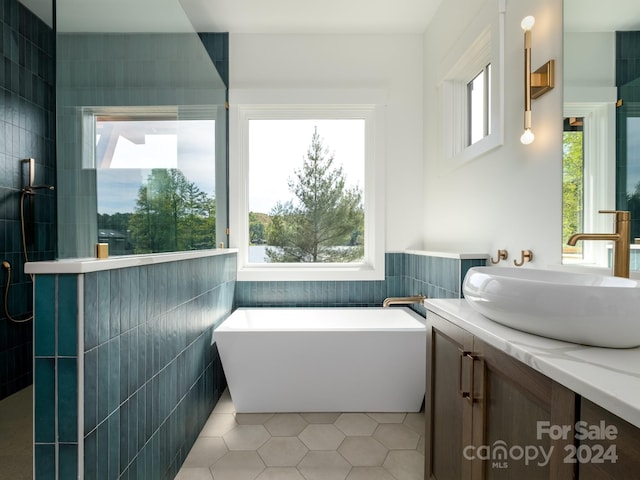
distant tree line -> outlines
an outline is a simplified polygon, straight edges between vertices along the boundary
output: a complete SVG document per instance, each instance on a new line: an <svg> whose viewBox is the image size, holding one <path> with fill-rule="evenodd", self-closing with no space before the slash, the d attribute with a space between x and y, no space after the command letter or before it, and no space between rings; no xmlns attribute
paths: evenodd
<svg viewBox="0 0 640 480"><path fill-rule="evenodd" d="M128 236L135 254L215 248L216 210L215 197L208 195L187 179L179 169L153 169L144 184L139 189L134 213L98 214L98 227L102 229L111 229Z"/></svg>

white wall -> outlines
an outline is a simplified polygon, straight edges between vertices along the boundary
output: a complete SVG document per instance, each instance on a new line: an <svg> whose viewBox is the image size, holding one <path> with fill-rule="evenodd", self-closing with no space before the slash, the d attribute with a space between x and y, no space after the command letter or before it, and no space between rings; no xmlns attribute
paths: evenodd
<svg viewBox="0 0 640 480"><path fill-rule="evenodd" d="M505 20L505 114L504 145L452 171L442 174L438 132L439 121L437 85L445 73L440 68L447 51L463 34L482 8L492 8L498 16L498 0L480 0L448 0L443 3L424 35L425 92L424 97L425 127L425 181L424 201L425 205L424 248L434 250L482 251L494 254L502 247L510 252L509 264L525 249L531 249L535 255L532 267L544 267L561 262L561 187L562 99L562 79L562 3L555 0L518 1L507 0ZM556 59L556 88L533 102L532 122L536 140L529 146L522 145L519 140L523 127L523 35L519 22L527 15L534 15L537 21L533 31L532 62L534 69L550 59Z"/></svg>
<svg viewBox="0 0 640 480"><path fill-rule="evenodd" d="M421 35L286 35L230 34L230 102L234 103L234 95L241 90L288 89L373 89L387 91L386 215L386 251L395 251L421 247L423 238L424 199L423 150L423 72L422 68L423 48ZM233 163L234 146L230 145L230 156ZM230 124L230 130L236 129L236 125Z"/></svg>
<svg viewBox="0 0 640 480"><path fill-rule="evenodd" d="M564 32L565 85L571 87L615 87L615 32Z"/></svg>

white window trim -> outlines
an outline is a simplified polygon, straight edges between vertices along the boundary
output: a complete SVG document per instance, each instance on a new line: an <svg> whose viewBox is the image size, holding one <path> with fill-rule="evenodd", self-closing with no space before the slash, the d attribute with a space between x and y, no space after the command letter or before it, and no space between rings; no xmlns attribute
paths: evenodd
<svg viewBox="0 0 640 480"><path fill-rule="evenodd" d="M572 102L564 104L564 117L582 117L584 121L583 129L584 193L584 203L583 220L585 232L606 232L611 230L612 220L611 216L597 213L601 210L615 210L615 101L607 102ZM607 267L609 244L605 242L598 242L586 241L583 245L583 258L575 260L571 259L563 259L564 264Z"/></svg>
<svg viewBox="0 0 640 480"><path fill-rule="evenodd" d="M264 92L245 95L236 94L235 98L240 101L234 104L232 95L230 110L230 155L229 182L233 187L229 191L230 207L230 246L238 249L238 281L362 280L384 280L385 205L384 184L385 158L385 109L383 103L348 103L335 101L353 97L347 94L308 93L265 95L272 99L276 97L283 100L288 96L291 103L264 103L254 102L258 98L265 98ZM253 119L289 118L308 118L345 119L352 118L365 119L365 248L364 259L361 263L293 264L249 264L248 259L249 233L248 216L248 169L249 165L248 136L249 121ZM300 103L303 98L323 98L334 100L326 104ZM241 103L243 99L252 99L254 103ZM382 95L376 94L374 99L380 99Z"/></svg>
<svg viewBox="0 0 640 480"><path fill-rule="evenodd" d="M439 170L443 173L452 170L504 144L504 128L503 124L504 112L504 21L506 7L504 0L498 0L498 16L492 8L484 8L465 31L465 34L445 58L441 70L446 72L439 83L442 102L440 106L442 122L442 152ZM468 145L468 115L467 84L490 63L492 75L491 88L491 133L475 143ZM479 32L478 26L489 25ZM487 6L492 6L493 2L487 2Z"/></svg>

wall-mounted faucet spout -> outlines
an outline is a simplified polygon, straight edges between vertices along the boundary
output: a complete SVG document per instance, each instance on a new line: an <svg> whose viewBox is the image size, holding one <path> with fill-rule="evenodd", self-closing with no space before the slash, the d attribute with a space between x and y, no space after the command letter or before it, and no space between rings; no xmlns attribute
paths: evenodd
<svg viewBox="0 0 640 480"><path fill-rule="evenodd" d="M630 211L614 211L602 210L598 213L606 213L615 214L615 224L614 222L615 233L608 234L588 233L578 233L571 236L566 243L571 246L575 246L577 241L584 240L614 241L613 262L613 275L620 277L629 278L630 260Z"/></svg>
<svg viewBox="0 0 640 480"><path fill-rule="evenodd" d="M403 304L408 305L406 304L420 303L427 298L423 295L415 295L417 296L397 297L389 297L385 299L383 303L383 307L388 307L395 304Z"/></svg>

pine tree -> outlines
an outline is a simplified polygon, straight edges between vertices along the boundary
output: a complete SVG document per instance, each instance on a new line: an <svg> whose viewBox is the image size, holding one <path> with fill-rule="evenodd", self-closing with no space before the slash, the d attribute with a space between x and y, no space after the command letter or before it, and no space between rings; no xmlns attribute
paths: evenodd
<svg viewBox="0 0 640 480"><path fill-rule="evenodd" d="M316 129L313 134L302 168L294 170L294 178L287 183L295 200L277 204L270 213L272 222L267 231L267 242L272 248L267 248L266 253L271 262L345 262L356 261L362 258L364 248L361 242L364 225L364 216L362 194L358 187L347 188L345 184L345 175L341 166L334 166L334 156L324 147Z"/></svg>

